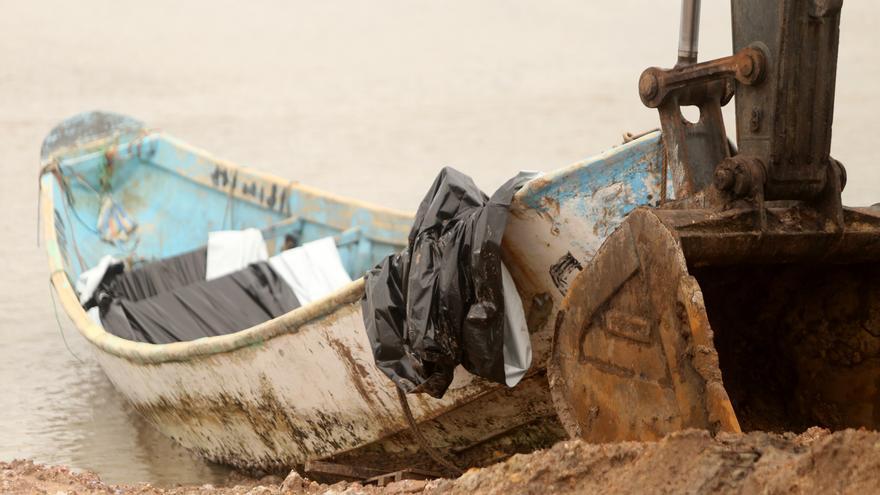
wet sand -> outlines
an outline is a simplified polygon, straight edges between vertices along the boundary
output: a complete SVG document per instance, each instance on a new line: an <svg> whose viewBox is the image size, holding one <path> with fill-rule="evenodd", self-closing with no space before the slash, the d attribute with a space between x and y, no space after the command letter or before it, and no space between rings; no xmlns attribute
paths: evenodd
<svg viewBox="0 0 880 495"><path fill-rule="evenodd" d="M438 169L451 164L472 176L488 191L521 169L551 170L619 144L621 133L657 127L656 113L640 106L635 80L645 66L671 64L675 54L677 6L631 0L597 4L566 0L535 2L497 0L465 1L382 0L371 2L266 0L243 9L239 2L198 0L183 3L166 0L124 4L107 0L27 2L0 1L0 183L3 275L0 280L0 461L23 457L97 471L106 482L199 483L223 481L227 471L204 464L172 445L128 409L98 369L86 345L61 312L59 319L72 353L67 351L52 310L44 251L35 243L38 155L41 139L58 121L83 110L101 109L128 113L225 158L338 193L398 208L413 210ZM848 1L844 10L837 89L834 155L848 167L849 184L843 196L848 204L880 202L880 169L875 164L873 144L880 129L876 47L880 3ZM728 54L730 33L726 2L704 2L701 57L705 59Z"/></svg>

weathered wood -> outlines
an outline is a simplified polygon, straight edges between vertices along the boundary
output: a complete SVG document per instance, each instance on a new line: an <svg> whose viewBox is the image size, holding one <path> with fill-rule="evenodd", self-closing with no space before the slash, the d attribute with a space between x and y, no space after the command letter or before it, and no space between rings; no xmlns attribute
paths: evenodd
<svg viewBox="0 0 880 495"><path fill-rule="evenodd" d="M365 484L376 484L380 487L386 486L386 485L397 481L408 480L423 480L436 479L442 477L439 473L423 470L410 468L387 473L377 476L365 480Z"/></svg>
<svg viewBox="0 0 880 495"><path fill-rule="evenodd" d="M361 481L369 478L378 477L385 475L383 470L365 467L319 461L307 461L304 466L304 470L306 474L326 476L332 476Z"/></svg>

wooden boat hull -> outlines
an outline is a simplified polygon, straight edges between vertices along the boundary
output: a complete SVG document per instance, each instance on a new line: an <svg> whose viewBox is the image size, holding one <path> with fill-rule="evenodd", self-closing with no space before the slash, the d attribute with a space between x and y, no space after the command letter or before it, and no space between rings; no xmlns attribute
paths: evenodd
<svg viewBox="0 0 880 495"><path fill-rule="evenodd" d="M90 160L107 168L108 152L117 162L138 159L137 167L155 167L154 173L174 176L213 203L234 202L239 225L296 224L302 230L339 232L353 225L363 228L369 241L352 251L361 264L405 242L410 215L337 197L218 160L158 132L142 132L136 136L113 136L59 151L46 158L41 179L41 218L53 283L65 311L92 346L104 373L135 409L176 442L210 460L247 469L271 470L323 459L385 469L419 466L428 462L411 434L392 382L374 366L361 316L362 278L325 298L238 333L171 344L157 345L127 341L109 333L88 318L71 283L84 268L121 245L87 241L88 233L72 218L56 171L89 169ZM516 195L504 241L504 256L523 299L532 338L534 356L532 369L518 386L510 389L478 379L460 369L442 401L423 396L408 397L414 415L427 442L464 465L483 465L506 455L541 448L565 437L551 402L545 370L556 313L571 279L630 210L659 200L662 153L656 132L591 159L534 180ZM136 252L165 257L198 246L195 239L214 226L195 226L187 233L163 223L163 204L148 201L150 180L140 177L137 190L120 186L115 198L136 217L144 220ZM284 231L268 229L267 245L277 252ZM97 207L80 200L76 215ZM143 170L128 164L119 168L138 175ZM266 191L275 191L276 203L268 204Z"/></svg>

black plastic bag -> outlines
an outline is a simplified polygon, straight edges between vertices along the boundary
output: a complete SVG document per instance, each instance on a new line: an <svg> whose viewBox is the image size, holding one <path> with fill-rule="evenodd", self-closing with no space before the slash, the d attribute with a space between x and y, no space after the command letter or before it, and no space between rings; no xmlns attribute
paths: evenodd
<svg viewBox="0 0 880 495"><path fill-rule="evenodd" d="M113 278L106 288L107 292L118 298L125 298L132 301L137 301L198 282L205 281L206 277L207 248L201 248L183 254L143 264L132 270L124 272Z"/></svg>
<svg viewBox="0 0 880 495"><path fill-rule="evenodd" d="M110 333L129 340L159 344L194 340L200 338L227 334L248 328L284 314L301 306L292 290L265 262L254 263L245 268L212 280L204 280L205 249L153 263L121 275L111 282L109 291L98 295L101 323ZM161 281L159 276L173 269L179 269L175 276ZM201 272L202 280L196 279Z"/></svg>
<svg viewBox="0 0 880 495"><path fill-rule="evenodd" d="M434 397L442 397L452 380L454 368L460 363L471 373L499 383L505 383L503 350L504 328L504 301L501 265L501 242L507 221L510 202L515 192L536 175L521 173L505 183L489 199L469 177L447 166L441 171L420 205L408 241L408 248L385 259L365 276L365 295L362 302L364 322L377 366L407 393L427 393Z"/></svg>

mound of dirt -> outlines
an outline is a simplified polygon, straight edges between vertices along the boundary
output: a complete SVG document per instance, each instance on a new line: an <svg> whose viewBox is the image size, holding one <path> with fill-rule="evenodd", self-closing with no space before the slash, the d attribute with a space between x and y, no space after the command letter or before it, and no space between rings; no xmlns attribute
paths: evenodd
<svg viewBox="0 0 880 495"><path fill-rule="evenodd" d="M707 432L692 430L673 434L656 443L626 443L594 445L576 441L561 442L545 452L516 456L505 462L480 471L469 472L456 480L443 480L435 486L438 493L456 494L549 493L591 493L614 494L645 493L705 494L750 493L880 493L880 433L849 430L830 434L826 430L812 429L799 436L770 434L759 432L742 435L721 435L713 439Z"/></svg>
<svg viewBox="0 0 880 495"><path fill-rule="evenodd" d="M704 431L691 430L672 434L656 443L630 442L597 445L576 441L561 442L549 449L526 455L518 455L488 468L470 470L457 479L397 482L382 488L354 483L321 484L307 480L292 471L285 481L273 476L257 480L235 480L236 486L215 487L209 485L159 488L146 484L113 486L104 484L93 473L75 473L64 467L41 466L28 461L0 462L0 493L133 494L315 495L368 494L386 495L412 493L460 495L491 494L599 493L608 494L652 493L699 494L781 493L790 494L824 493L857 494L880 493L880 432L848 430L832 433L816 427L800 435L756 432L745 434L723 434L714 438Z"/></svg>

